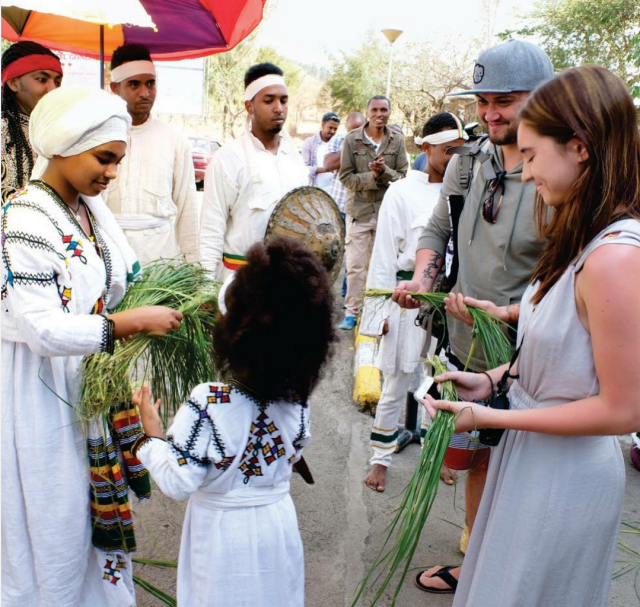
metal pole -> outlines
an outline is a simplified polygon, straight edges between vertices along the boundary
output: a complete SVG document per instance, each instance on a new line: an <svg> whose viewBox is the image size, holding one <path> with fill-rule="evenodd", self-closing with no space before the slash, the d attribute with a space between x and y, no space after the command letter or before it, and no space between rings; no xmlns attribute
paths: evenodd
<svg viewBox="0 0 640 607"><path fill-rule="evenodd" d="M100 88L104 90L105 86L104 75L104 26L102 23L100 26Z"/></svg>
<svg viewBox="0 0 640 607"><path fill-rule="evenodd" d="M392 67L393 47L393 43L390 43L390 52L388 69L387 84L386 91L386 95L390 100L390 93L391 75Z"/></svg>

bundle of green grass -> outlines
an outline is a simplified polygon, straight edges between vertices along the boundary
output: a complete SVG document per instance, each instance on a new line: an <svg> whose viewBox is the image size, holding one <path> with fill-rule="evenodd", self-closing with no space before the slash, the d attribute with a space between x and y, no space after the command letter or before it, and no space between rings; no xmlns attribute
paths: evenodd
<svg viewBox="0 0 640 607"><path fill-rule="evenodd" d="M219 284L209 278L201 266L174 260L161 260L146 267L142 278L131 285L115 313L145 306L165 306L182 312L183 318L180 328L162 337L139 334L116 344L114 355L96 354L84 358L82 369L82 383L79 412L83 418L89 419L108 414L111 409L129 401L132 393L132 382L149 383L154 397L162 399L162 412L165 422L198 384L215 379L217 370L212 341L212 332L217 317Z"/></svg>
<svg viewBox="0 0 640 607"><path fill-rule="evenodd" d="M395 605L407 575L422 532L438 492L440 470L450 441L455 429L456 416L447 411L439 410L429 427L424 440L419 462L410 482L404 492L402 502L391 524L381 551L358 588L352 607L381 580L374 592L371 605L375 605L381 599L392 582L397 571L402 571L394 591L391 604ZM469 307L473 320L473 341L471 353L476 340L480 342L489 368L495 368L509 361L511 354L511 346L508 338L503 330L504 324L484 311ZM409 293L413 298L436 308L440 313L444 313L446 293ZM440 384L442 400L455 401L459 399L453 382L447 381ZM433 366L434 376L448 371L445 365L438 357L431 357L427 361ZM364 297L388 299L394 292L383 290L367 290Z"/></svg>

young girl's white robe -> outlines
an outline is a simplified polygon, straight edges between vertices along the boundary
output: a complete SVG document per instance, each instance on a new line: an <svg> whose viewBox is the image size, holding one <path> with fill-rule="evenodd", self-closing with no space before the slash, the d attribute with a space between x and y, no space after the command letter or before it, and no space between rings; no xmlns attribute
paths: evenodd
<svg viewBox="0 0 640 607"><path fill-rule="evenodd" d="M105 317L90 312L102 295L110 309L120 302L127 288L127 260L134 255L110 212L99 198L86 200L95 218L98 241L106 253L104 263L69 211L40 186L31 184L2 208L2 259L4 279L2 293L2 519L2 607L128 607L135 604L130 558L103 553L92 547L87 446L86 438L70 403L77 403L79 366L84 355L105 350L107 333ZM123 562L118 570L104 568L109 560L113 563Z"/></svg>
<svg viewBox="0 0 640 607"><path fill-rule="evenodd" d="M236 388L225 384L202 384L194 390L189 400L180 408L168 433L167 441L155 438L146 440L137 450L137 456L148 469L163 493L177 500L189 499L183 528L178 571L178 605L186 607L302 607L304 603L304 558L295 509L289 493L292 465L300 458L302 449L309 439L308 406L283 402L261 404Z"/></svg>

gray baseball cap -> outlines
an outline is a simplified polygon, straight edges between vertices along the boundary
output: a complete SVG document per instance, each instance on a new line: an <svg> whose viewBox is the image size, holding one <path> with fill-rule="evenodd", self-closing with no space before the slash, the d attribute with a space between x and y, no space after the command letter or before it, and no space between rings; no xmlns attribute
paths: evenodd
<svg viewBox="0 0 640 607"><path fill-rule="evenodd" d="M473 87L469 90L450 93L449 96L489 93L505 93L534 90L537 86L554 75L553 66L547 54L539 47L526 41L511 39L503 43L488 49L482 52L476 62L473 74Z"/></svg>

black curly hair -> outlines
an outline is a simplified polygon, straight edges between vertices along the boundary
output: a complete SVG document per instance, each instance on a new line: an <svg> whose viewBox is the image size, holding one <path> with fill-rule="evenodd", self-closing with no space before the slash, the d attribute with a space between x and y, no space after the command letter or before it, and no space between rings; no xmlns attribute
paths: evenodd
<svg viewBox="0 0 640 607"><path fill-rule="evenodd" d="M267 242L254 244L246 255L247 264L239 269L225 296L227 313L220 316L213 335L214 347L222 370L265 401L283 400L291 402L305 402L320 378L322 368L329 357L336 337L333 320L333 296L330 278L320 259L295 239L279 236Z"/></svg>
<svg viewBox="0 0 640 607"><path fill-rule="evenodd" d="M457 129L459 125L452 114L448 112L440 112L430 117L423 127L422 134L422 138L445 130ZM464 129L464 123L460 119L460 123Z"/></svg>
<svg viewBox="0 0 640 607"><path fill-rule="evenodd" d="M134 43L128 43L120 46L114 50L110 65L111 70L112 70L128 62L137 61L152 61L149 49L145 45Z"/></svg>
<svg viewBox="0 0 640 607"><path fill-rule="evenodd" d="M244 76L244 81L245 89L254 81L266 75L273 75L284 76L283 71L277 65L267 62L254 65L248 68Z"/></svg>
<svg viewBox="0 0 640 607"><path fill-rule="evenodd" d="M32 149L23 132L20 122L20 111L15 93L9 86L7 81L2 86L1 116L7 120L9 136L7 148L15 147L16 153L16 178L18 183L22 184L25 177L29 177L33 168L34 162ZM2 71L18 59L32 55L49 55L58 59L58 56L49 49L35 42L27 41L20 41L8 47L2 55L1 64ZM26 160L27 174L24 176L23 165Z"/></svg>

